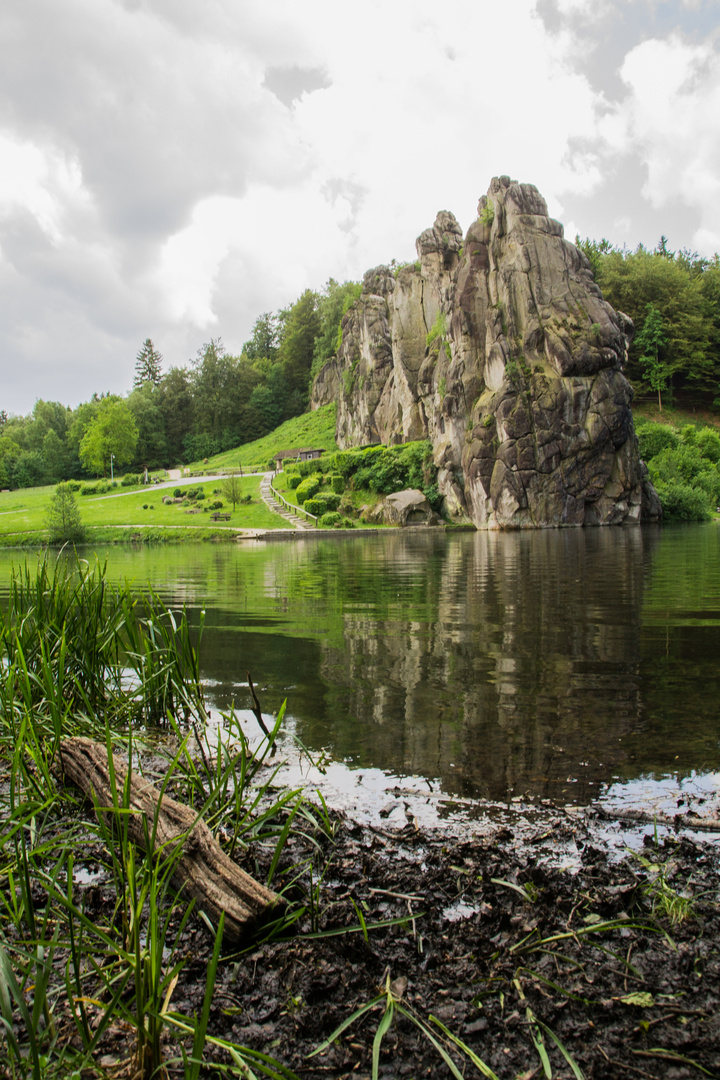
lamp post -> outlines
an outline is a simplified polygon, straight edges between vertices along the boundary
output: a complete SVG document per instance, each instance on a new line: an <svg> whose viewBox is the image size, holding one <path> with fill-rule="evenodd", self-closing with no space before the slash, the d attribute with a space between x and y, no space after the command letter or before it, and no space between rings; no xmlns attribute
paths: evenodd
<svg viewBox="0 0 720 1080"><path fill-rule="evenodd" d="M112 453L110 454L111 472L111 482L114 479L113 470L114 454Z"/></svg>

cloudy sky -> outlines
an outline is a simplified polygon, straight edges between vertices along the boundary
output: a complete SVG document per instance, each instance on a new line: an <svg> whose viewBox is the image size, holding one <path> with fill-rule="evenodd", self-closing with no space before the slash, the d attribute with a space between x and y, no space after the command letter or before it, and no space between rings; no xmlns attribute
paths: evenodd
<svg viewBox="0 0 720 1080"><path fill-rule="evenodd" d="M96 391L125 393L131 388L136 353L148 335L164 355L165 367L185 364L210 337L221 337L230 352L239 352L258 314L289 304L307 287L321 289L328 277L356 279L371 265L415 257L414 240L442 208L452 210L465 230L494 174L536 184L572 239L579 234L653 247L664 232L672 246L711 255L720 248L720 0L368 0L351 6L320 0L3 0L0 9L0 409L27 414L38 397L75 406Z"/></svg>

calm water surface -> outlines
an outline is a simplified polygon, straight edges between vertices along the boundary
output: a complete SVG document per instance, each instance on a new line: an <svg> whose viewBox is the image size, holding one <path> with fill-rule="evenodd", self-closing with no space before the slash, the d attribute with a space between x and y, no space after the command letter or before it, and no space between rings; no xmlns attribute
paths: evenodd
<svg viewBox="0 0 720 1080"><path fill-rule="evenodd" d="M264 712L273 713L287 698L290 729L313 754L326 754L324 785L342 806L381 806L389 787L419 793L446 809L482 798L502 803L548 799L584 805L599 798L673 809L686 794L713 799L720 780L719 670L720 640L720 532L712 523L687 527L595 529L449 536L439 532L384 532L376 537L230 545L112 548L107 553L110 578L152 584L168 603L185 605L194 624L207 612L200 662L215 709L248 709L247 671L258 685ZM24 556L0 554L0 584L4 590L10 566Z"/></svg>

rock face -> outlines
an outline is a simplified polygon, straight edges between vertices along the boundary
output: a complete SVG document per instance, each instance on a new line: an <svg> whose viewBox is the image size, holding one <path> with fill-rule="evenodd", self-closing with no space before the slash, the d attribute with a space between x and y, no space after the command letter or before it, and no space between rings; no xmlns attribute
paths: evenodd
<svg viewBox="0 0 720 1080"><path fill-rule="evenodd" d="M482 528L612 524L657 519L661 507L638 455L630 408L632 389L621 372L633 326L627 317L614 311L603 299L584 254L563 238L563 226L548 217L546 204L534 186L495 177L464 239L455 217L444 210L417 240L418 262L395 273L383 265L365 273L362 296L344 316L341 348L317 376L312 405L338 400L337 441L341 447L431 439L446 511L455 520L469 519Z"/></svg>

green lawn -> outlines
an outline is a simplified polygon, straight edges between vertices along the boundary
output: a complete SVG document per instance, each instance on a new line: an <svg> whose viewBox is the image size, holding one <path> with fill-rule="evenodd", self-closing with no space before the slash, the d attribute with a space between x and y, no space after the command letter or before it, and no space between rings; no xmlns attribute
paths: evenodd
<svg viewBox="0 0 720 1080"><path fill-rule="evenodd" d="M184 506L163 504L163 496L172 495L173 488L145 487L125 494L121 488L111 494L76 497L83 523L88 529L90 541L128 539L130 534L152 540L194 538L229 535L241 530L290 528L289 524L267 508L259 496L260 476L241 478L242 493L251 495L251 503L237 506L235 511L222 494L214 494L215 489L221 489L222 481L195 482L192 486L203 489L207 498L197 503ZM46 540L45 519L53 487L43 487L0 493L0 545L6 546L24 543L42 543ZM205 506L216 500L223 500L222 512L231 512L230 521L213 522Z"/></svg>
<svg viewBox="0 0 720 1080"><path fill-rule="evenodd" d="M335 439L336 405L332 403L313 412L305 413L286 422L263 438L215 456L205 461L194 462L189 467L191 471L210 470L242 466L248 468L256 464L265 469L269 461L277 452L304 447L322 448L329 451L337 449Z"/></svg>

